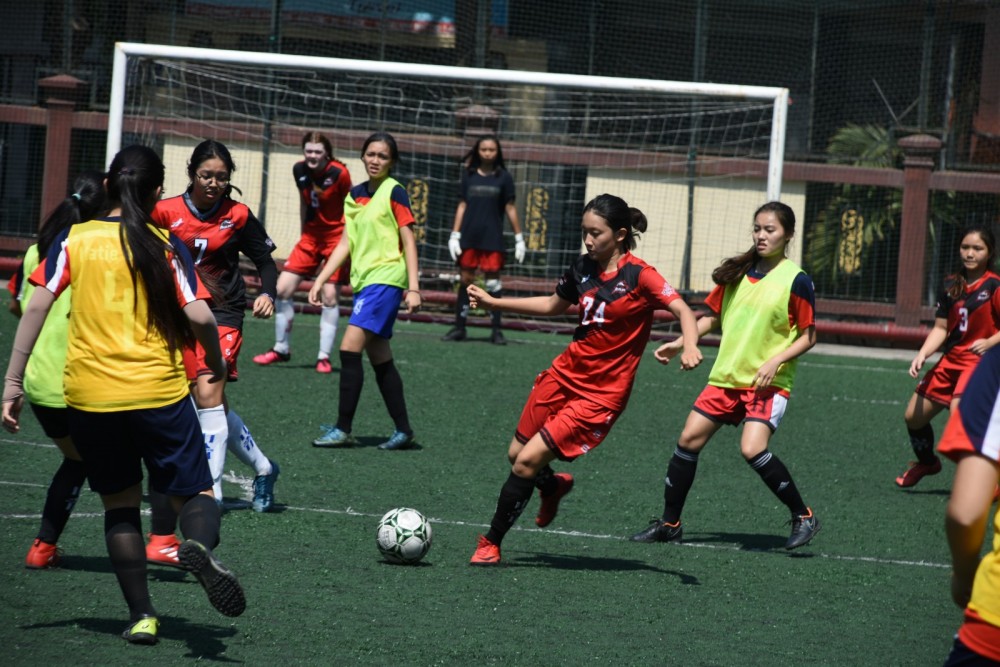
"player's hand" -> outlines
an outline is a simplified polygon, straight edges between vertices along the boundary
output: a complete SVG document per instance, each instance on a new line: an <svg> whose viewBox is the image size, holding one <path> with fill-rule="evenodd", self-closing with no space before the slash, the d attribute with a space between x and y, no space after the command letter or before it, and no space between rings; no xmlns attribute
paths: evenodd
<svg viewBox="0 0 1000 667"><path fill-rule="evenodd" d="M526 253L526 246L522 232L515 235L515 249L514 253L516 262L520 264L524 261Z"/></svg>
<svg viewBox="0 0 1000 667"><path fill-rule="evenodd" d="M209 368L213 372L208 382L212 384L227 380L228 369L226 361L220 356L214 364L206 358L206 362Z"/></svg>
<svg viewBox="0 0 1000 667"><path fill-rule="evenodd" d="M308 293L308 302L314 306L322 306L321 295L322 289L322 285L315 281L314 282Z"/></svg>
<svg viewBox="0 0 1000 667"><path fill-rule="evenodd" d="M921 369L924 366L925 358L922 354L918 354L911 363L909 370L909 375L913 378L917 378Z"/></svg>
<svg viewBox="0 0 1000 667"><path fill-rule="evenodd" d="M252 313L254 317L265 319L270 318L274 312L274 301L267 295L261 294L254 301Z"/></svg>
<svg viewBox="0 0 1000 667"><path fill-rule="evenodd" d="M15 435L19 430L19 416L23 406L23 394L11 400L4 400L2 404L2 425L4 429Z"/></svg>
<svg viewBox="0 0 1000 667"><path fill-rule="evenodd" d="M953 600L958 607L963 609L967 606L971 596L972 582L961 579L952 572L951 581L951 595Z"/></svg>
<svg viewBox="0 0 1000 667"><path fill-rule="evenodd" d="M986 339L977 339L970 344L969 349L974 353L979 356L981 356L989 349L989 345Z"/></svg>
<svg viewBox="0 0 1000 667"><path fill-rule="evenodd" d="M495 300L484 289L474 284L470 284L466 290L470 300L470 308L484 308L488 310L492 310L492 302Z"/></svg>
<svg viewBox="0 0 1000 667"><path fill-rule="evenodd" d="M409 314L413 314L418 312L422 305L422 296L420 292L416 290L405 290L404 295L404 302L406 306L406 312Z"/></svg>
<svg viewBox="0 0 1000 667"><path fill-rule="evenodd" d="M681 370L691 370L697 367L703 359L703 355L698 347L693 345L693 349L684 349L681 355Z"/></svg>
<svg viewBox="0 0 1000 667"><path fill-rule="evenodd" d="M678 338L673 341L663 344L654 351L654 356L659 363L666 365L680 352L683 346L682 339Z"/></svg>
<svg viewBox="0 0 1000 667"><path fill-rule="evenodd" d="M452 231L448 243L449 252L453 261L457 261L462 252L460 243L461 235L460 231Z"/></svg>
<svg viewBox="0 0 1000 667"><path fill-rule="evenodd" d="M758 389L763 389L771 385L781 365L780 363L772 359L764 363L753 377L751 387Z"/></svg>

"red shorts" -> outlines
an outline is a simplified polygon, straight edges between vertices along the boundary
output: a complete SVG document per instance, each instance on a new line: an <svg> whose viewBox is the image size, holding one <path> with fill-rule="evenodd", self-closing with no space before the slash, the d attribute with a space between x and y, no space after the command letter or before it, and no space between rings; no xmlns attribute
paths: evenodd
<svg viewBox="0 0 1000 667"><path fill-rule="evenodd" d="M939 453L956 462L967 454L976 453L976 449L970 440L964 428L961 415L961 403L951 412L937 447Z"/></svg>
<svg viewBox="0 0 1000 667"><path fill-rule="evenodd" d="M778 428L786 410L789 396L787 391L774 386L759 390L749 389L724 388L708 385L696 399L693 409L713 421L735 426L745 421L756 421L766 423L773 432Z"/></svg>
<svg viewBox="0 0 1000 667"><path fill-rule="evenodd" d="M975 367L975 364L953 362L944 356L918 383L915 393L929 400L947 407L953 400L960 397Z"/></svg>
<svg viewBox="0 0 1000 667"><path fill-rule="evenodd" d="M562 460L571 461L597 447L604 439L618 418L620 413L592 401L566 388L555 380L547 369L538 375L521 415L515 435L518 442L525 444L536 434L540 434L548 447Z"/></svg>
<svg viewBox="0 0 1000 667"><path fill-rule="evenodd" d="M227 362L228 372L227 380L231 382L238 380L237 360L242 344L242 335L240 329L224 326L218 326L219 338L223 359ZM194 383L199 375L211 375L211 371L205 362L205 350L200 344L196 344L195 349L185 348L184 353L184 363L188 381Z"/></svg>
<svg viewBox="0 0 1000 667"><path fill-rule="evenodd" d="M322 240L307 234L302 236L286 259L282 270L305 277L311 277L317 274L340 240L339 235L330 239ZM348 259L332 275L329 282L337 284L350 284L350 260Z"/></svg>
<svg viewBox="0 0 1000 667"><path fill-rule="evenodd" d="M505 253L498 251L490 251L471 249L466 249L461 254L458 261L460 268L470 270L479 269L486 273L498 273L503 269L505 262Z"/></svg>

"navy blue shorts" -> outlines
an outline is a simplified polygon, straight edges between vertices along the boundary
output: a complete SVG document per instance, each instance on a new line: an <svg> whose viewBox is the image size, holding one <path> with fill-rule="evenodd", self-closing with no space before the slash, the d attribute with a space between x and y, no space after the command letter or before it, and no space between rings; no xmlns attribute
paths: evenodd
<svg viewBox="0 0 1000 667"><path fill-rule="evenodd" d="M29 402L32 411L47 437L54 439L68 438L70 434L67 408L63 407L58 408L38 405Z"/></svg>
<svg viewBox="0 0 1000 667"><path fill-rule="evenodd" d="M348 324L370 331L383 338L391 339L393 332L393 327L398 314L403 295L403 289L395 286L375 284L365 287L353 297L354 306Z"/></svg>
<svg viewBox="0 0 1000 667"><path fill-rule="evenodd" d="M152 489L168 495L190 496L211 488L212 480L205 451L204 440L193 401L190 396L165 407L102 413L68 408L70 432L73 442L87 466L90 489L101 494L116 494L143 481L142 462L146 465Z"/></svg>

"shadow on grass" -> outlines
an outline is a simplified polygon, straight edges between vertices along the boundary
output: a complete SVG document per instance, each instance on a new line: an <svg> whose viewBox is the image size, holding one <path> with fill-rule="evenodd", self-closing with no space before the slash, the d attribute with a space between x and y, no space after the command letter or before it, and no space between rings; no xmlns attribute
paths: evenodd
<svg viewBox="0 0 1000 667"><path fill-rule="evenodd" d="M762 534L726 533L700 533L686 540L690 545L695 547L700 544L709 545L721 545L732 546L742 551L765 552L792 556L801 558L813 557L814 553L810 553L811 542L794 550L785 550L786 537Z"/></svg>
<svg viewBox="0 0 1000 667"><path fill-rule="evenodd" d="M183 641L187 646L187 652L184 657L221 662L240 662L222 655L228 649L223 640L233 638L238 633L234 628L192 623L183 618L159 615L161 624L157 637L162 641ZM28 631L38 629L65 628L79 628L85 631L114 638L119 638L128 625L127 621L120 619L85 617L46 623L33 624L20 626L21 630Z"/></svg>
<svg viewBox="0 0 1000 667"><path fill-rule="evenodd" d="M538 553L511 558L506 551L504 563L507 567L548 567L567 570L607 571L647 571L673 575L679 578L682 584L691 585L701 585L697 578L689 574L672 570L666 570L652 565L647 561L613 558L558 554Z"/></svg>

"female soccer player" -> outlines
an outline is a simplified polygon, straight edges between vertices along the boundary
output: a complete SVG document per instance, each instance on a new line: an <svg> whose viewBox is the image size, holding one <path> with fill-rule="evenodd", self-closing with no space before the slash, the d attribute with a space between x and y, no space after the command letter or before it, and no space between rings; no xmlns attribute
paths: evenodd
<svg viewBox="0 0 1000 667"><path fill-rule="evenodd" d="M752 232L754 246L746 253L727 259L711 275L716 286L705 301L712 313L697 320L699 336L721 327L722 335L718 356L710 373L708 386L702 391L688 417L666 473L663 517L630 538L637 542L664 542L682 539L681 515L687 494L693 483L700 451L723 425L744 425L741 440L741 455L792 514L792 532L784 547L791 550L808 543L820 528L819 520L805 504L785 465L768 448L769 440L783 418L795 376L797 359L815 345L814 292L811 279L784 255L796 229L793 209L781 202L769 202L755 211ZM659 346L654 355L664 364L682 349L684 338Z"/></svg>
<svg viewBox="0 0 1000 667"><path fill-rule="evenodd" d="M362 352L366 353L373 367L378 385L395 428L393 435L378 447L384 450L406 449L413 445L413 432L409 422L401 376L394 364L390 341L400 304L404 303L408 313L418 312L422 301L419 290L416 240L411 226L414 220L405 188L390 175L400 158L395 139L389 133L377 132L366 139L362 147L361 158L369 180L352 188L345 202L345 231L309 292L309 303L320 305L320 292L326 282L347 259L351 259L350 276L355 305L340 345L341 370L338 420L312 443L318 447L350 446L357 443L351 431L363 384Z"/></svg>
<svg viewBox="0 0 1000 667"><path fill-rule="evenodd" d="M71 226L54 240L44 261L30 278L38 286L22 317L15 338L5 380L1 420L5 429L17 433L23 401L23 380L26 364L54 300L72 286L64 387L70 435L86 466L91 489L100 494L105 511L105 538L111 562L132 618L122 637L131 643L156 644L159 622L150 599L140 518L143 461L154 489L170 496L186 539L179 549L180 565L195 574L217 611L236 617L245 610L245 598L237 579L210 551L219 543L221 514L211 492L212 481L182 359L182 349L196 340L205 348L205 360L216 381L223 381L226 370L216 325L188 251L177 238L151 224L150 214L162 191L164 166L156 154L144 146L129 146L112 160L106 181L109 211L103 217Z"/></svg>
<svg viewBox="0 0 1000 667"><path fill-rule="evenodd" d="M940 453L956 462L957 466L946 516L946 530L953 563L951 588L953 601L966 611L964 621L956 636L953 648L946 662L946 667L982 665L1000 665L1000 513L995 513L992 548L980 559L993 499L1000 479L1000 450L994 429L1000 414L1000 350L994 348L985 354L968 381L961 403L951 413L938 448Z"/></svg>
<svg viewBox="0 0 1000 667"><path fill-rule="evenodd" d="M647 230L646 216L616 196L603 194L590 201L584 209L581 226L586 253L572 263L550 296L499 299L476 285L468 286L471 306L531 315L559 315L576 303L579 309L579 323L570 346L554 360L551 368L538 374L507 452L513 469L501 489L489 532L481 536L469 564L487 566L500 564L502 541L530 500L533 489L538 487L542 503L535 522L544 528L555 518L560 500L572 489L574 481L570 474L554 473L549 464L556 459L571 461L600 445L626 406L641 356L650 336L654 310L667 309L679 320L685 341L681 357L681 369L695 368L701 361L695 317L685 302L655 269L633 255L636 234Z"/></svg>
<svg viewBox="0 0 1000 667"><path fill-rule="evenodd" d="M25 371L24 392L31 408L43 430L53 441L63 455L63 459L49 486L38 533L26 557L26 568L40 569L59 565L60 555L57 544L77 500L86 477L86 468L69 435L68 417L63 388L63 369L65 364L70 297L68 288L61 298L55 301L35 344L36 354L30 357ZM62 202L41 225L37 243L29 247L17 272L10 280L11 291L16 297L12 304L17 306L14 314L21 315L20 303L28 304L36 287L24 278L31 275L48 252L54 239L71 225L94 218L103 209L105 201L104 174L95 171L82 173L73 183L73 193Z"/></svg>
<svg viewBox="0 0 1000 667"><path fill-rule="evenodd" d="M193 151L186 170L191 183L183 194L158 202L153 212L154 221L177 236L192 253L195 263L221 295L210 306L219 326L220 344L227 363L229 383L239 379L237 363L242 343L242 330L246 305L246 286L239 268L239 256L241 252L252 260L260 276L262 288L253 305L253 317L269 318L274 310L272 295L276 290L277 269L271 255L274 245L264 228L247 206L231 199L231 179L236 167L227 146L212 140L204 140ZM222 501L222 480L226 451L230 450L255 471L252 506L255 511L266 512L272 510L274 485L280 472L278 465L263 454L239 415L227 405L224 382L211 382L211 370L204 361L204 349L186 352L186 362L205 439L205 447L214 481L213 492L218 501ZM174 565L173 551L178 544L174 534L174 519L169 512L158 512L154 495L153 523L148 550L150 561Z"/></svg>
<svg viewBox="0 0 1000 667"><path fill-rule="evenodd" d="M300 194L301 237L286 260L277 282L277 299L275 305L275 326L276 340L272 349L253 358L254 362L263 366L290 360L290 337L294 315L293 295L303 279L314 276L339 242L344 226L344 201L352 186L347 168L332 156L332 145L325 135L314 131L306 133L302 139L304 159L293 166L293 176ZM349 264L344 264L322 288L320 331L320 344L316 368L318 373L332 373L332 366L329 357L335 341L339 317L339 299L341 285L349 283Z"/></svg>
<svg viewBox="0 0 1000 667"><path fill-rule="evenodd" d="M995 236L988 228L970 227L963 232L958 254L963 265L956 274L948 277L938 299L935 323L909 368L910 377L917 378L927 358L943 346L943 356L918 384L909 402L904 417L915 459L895 481L900 488L914 487L924 476L940 473L941 462L934 452L935 435L930 421L943 410L956 407L969 376L984 352L1000 342L1000 277L991 270L996 256Z"/></svg>
<svg viewBox="0 0 1000 667"><path fill-rule="evenodd" d="M458 262L460 269L460 286L457 297L455 326L442 337L443 341L463 341L466 337L466 324L469 307L468 287L473 281L478 268L484 272L486 291L496 298L503 297L500 273L504 266L505 250L503 235L503 217L505 212L515 235L515 259L519 264L524 260L526 247L517 214L513 179L505 166L501 144L495 135L485 135L478 138L473 147L462 159L463 167L460 197L448 246L452 259ZM500 345L506 344L501 329L501 312L497 310L492 313L492 327L491 342Z"/></svg>

